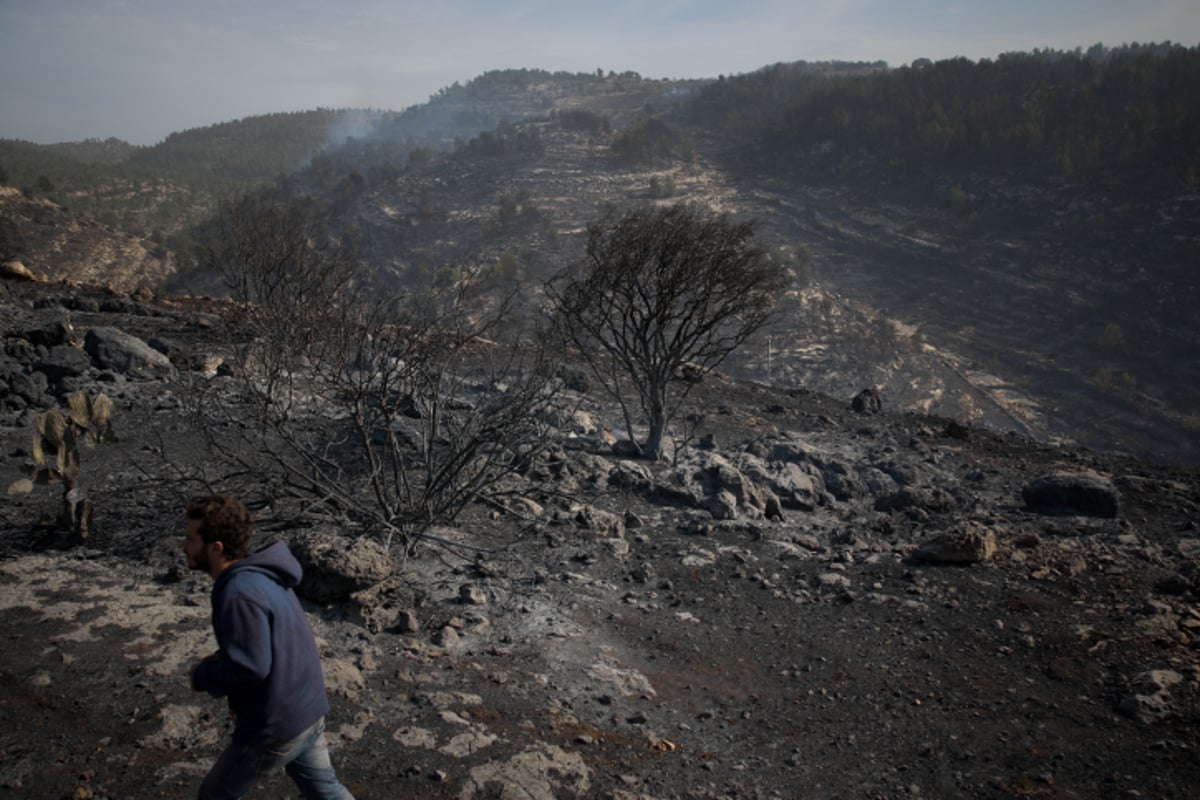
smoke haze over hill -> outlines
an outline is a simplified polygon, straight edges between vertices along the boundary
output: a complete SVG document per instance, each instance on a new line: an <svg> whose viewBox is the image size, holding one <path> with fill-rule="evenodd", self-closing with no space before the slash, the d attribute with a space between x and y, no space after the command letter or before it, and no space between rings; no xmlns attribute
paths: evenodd
<svg viewBox="0 0 1200 800"><path fill-rule="evenodd" d="M321 107L402 109L423 101L440 89L491 69L534 67L557 71L633 70L650 77L707 78L746 72L779 60L883 60L895 66L920 58L990 58L1007 51L1170 40L1192 45L1200 40L1200 8L1178 0L1038 3L1027 0L999 5L974 1L953 4L792 2L645 4L447 2L423 7L358 0L333 6L319 3L94 3L75 0L45 5L3 0L0 13L0 136L46 143L115 136L136 144L154 144L172 132L256 114Z"/></svg>

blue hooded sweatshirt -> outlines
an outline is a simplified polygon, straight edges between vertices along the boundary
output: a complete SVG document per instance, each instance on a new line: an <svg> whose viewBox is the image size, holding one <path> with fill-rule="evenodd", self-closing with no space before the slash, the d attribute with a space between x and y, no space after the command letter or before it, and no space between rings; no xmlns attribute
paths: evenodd
<svg viewBox="0 0 1200 800"><path fill-rule="evenodd" d="M283 541L272 544L231 564L220 575L212 588L212 619L219 652L215 658L202 662L194 673L194 685L216 697L227 696L236 721L233 739L236 744L275 744L295 738L329 711L320 660L312 630L293 589L299 583L303 569Z"/></svg>

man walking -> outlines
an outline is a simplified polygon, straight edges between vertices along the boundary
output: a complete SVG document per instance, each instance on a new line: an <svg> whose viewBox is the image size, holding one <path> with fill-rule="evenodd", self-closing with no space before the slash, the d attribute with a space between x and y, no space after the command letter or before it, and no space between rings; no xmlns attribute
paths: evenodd
<svg viewBox="0 0 1200 800"><path fill-rule="evenodd" d="M187 527L182 546L189 568L208 573L212 580L212 619L219 650L191 667L191 688L226 698L236 719L232 742L211 768L199 791L200 800L235 800L244 796L260 778L283 768L308 800L354 800L350 792L339 783L331 764L324 734L324 716L329 709L319 657L312 630L294 592L303 571L284 541L247 554L254 527L253 519L241 501L221 495L195 499L187 508Z"/></svg>

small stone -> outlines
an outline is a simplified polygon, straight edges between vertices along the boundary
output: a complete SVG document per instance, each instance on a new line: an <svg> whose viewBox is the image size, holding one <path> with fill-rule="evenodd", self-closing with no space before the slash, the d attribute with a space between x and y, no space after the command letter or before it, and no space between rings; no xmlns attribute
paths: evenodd
<svg viewBox="0 0 1200 800"><path fill-rule="evenodd" d="M460 587L459 598L461 603L468 605L482 606L488 604L488 599L486 593L480 588L476 586L467 584Z"/></svg>
<svg viewBox="0 0 1200 800"><path fill-rule="evenodd" d="M444 647L448 647L458 643L461 639L456 629L448 625L441 629L437 638L437 644Z"/></svg>
<svg viewBox="0 0 1200 800"><path fill-rule="evenodd" d="M969 522L959 527L935 536L921 545L913 554L913 560L918 563L949 564L966 565L984 562L992 558L996 552L997 544L994 532L974 523Z"/></svg>
<svg viewBox="0 0 1200 800"><path fill-rule="evenodd" d="M419 620L414 610L409 609L401 612L398 620L397 627L400 632L410 634L419 632L421 628Z"/></svg>
<svg viewBox="0 0 1200 800"><path fill-rule="evenodd" d="M826 589L837 590L848 590L852 584L850 578L845 575L835 572L829 572L818 575L817 580L819 586Z"/></svg>
<svg viewBox="0 0 1200 800"><path fill-rule="evenodd" d="M37 278L34 273L25 266L22 262L13 260L3 263L0 267L0 278L17 281L36 282Z"/></svg>

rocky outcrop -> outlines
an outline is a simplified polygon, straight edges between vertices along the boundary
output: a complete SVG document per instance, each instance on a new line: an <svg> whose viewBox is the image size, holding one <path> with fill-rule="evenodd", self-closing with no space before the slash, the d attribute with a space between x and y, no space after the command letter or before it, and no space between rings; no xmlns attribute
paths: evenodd
<svg viewBox="0 0 1200 800"><path fill-rule="evenodd" d="M393 573L391 557L381 544L364 536L350 537L327 531L316 531L296 537L290 546L303 569L303 578L297 590L299 594L317 603L343 602L350 599L352 595L365 591L382 582Z"/></svg>
<svg viewBox="0 0 1200 800"><path fill-rule="evenodd" d="M1200 668L1194 667L1190 670L1190 679L1175 669L1158 669L1146 671L1135 676L1131 682L1132 691L1121 700L1118 706L1120 712L1144 724L1151 724L1171 719L1180 714L1179 694L1190 692L1194 694L1200 686Z"/></svg>
<svg viewBox="0 0 1200 800"><path fill-rule="evenodd" d="M726 520L744 517L751 519L782 518L782 505L780 499L769 486L759 483L739 469L736 461L732 461L719 454L705 451L695 451L685 455L686 462L667 471L658 478L652 490L653 495L665 501L689 507L707 509L714 519ZM752 457L747 461L744 456L742 461L761 476L767 472L765 465Z"/></svg>

